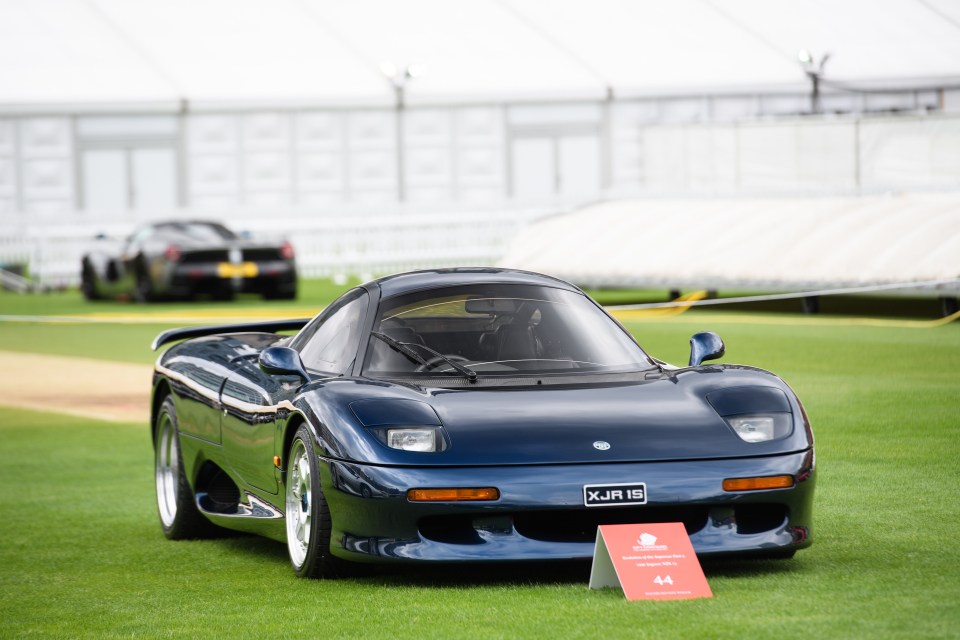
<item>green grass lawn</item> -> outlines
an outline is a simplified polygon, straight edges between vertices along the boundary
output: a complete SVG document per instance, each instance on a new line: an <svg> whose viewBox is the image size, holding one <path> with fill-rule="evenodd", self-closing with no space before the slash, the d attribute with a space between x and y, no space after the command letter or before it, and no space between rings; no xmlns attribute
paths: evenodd
<svg viewBox="0 0 960 640"><path fill-rule="evenodd" d="M0 314L65 315L83 315L93 313L147 314L159 311L172 313L177 311L192 312L198 309L241 311L252 309L273 308L293 305L299 307L314 307L321 308L348 289L361 283L355 280L342 284L337 284L327 279L304 279L299 282L298 298L293 302L283 301L267 301L260 297L250 294L241 294L231 301L218 301L207 298L200 298L195 301L164 301L146 304L141 304L128 300L100 300L92 302L85 300L78 289L32 294L22 294L0 290Z"/></svg>
<svg viewBox="0 0 960 640"><path fill-rule="evenodd" d="M270 313L294 317L311 317L357 282L339 285L327 280L302 280L296 302L265 301L255 296L242 295L232 302L205 301L144 304L121 301L85 301L78 290L29 295L0 291L0 316L53 316L82 319L97 316L106 322L68 322L12 321L0 322L0 350L29 352L97 358L114 361L152 363L158 355L148 349L150 342L161 331L186 324L218 324L248 317L254 321L264 319L257 314ZM177 317L205 314L207 318L185 322Z"/></svg>
<svg viewBox="0 0 960 640"><path fill-rule="evenodd" d="M266 637L293 636L339 638L763 638L801 636L820 638L960 638L960 549L950 541L960 522L960 323L931 328L856 325L839 318L821 322L785 314L723 314L695 311L674 318L626 323L652 354L676 363L686 362L689 334L702 329L718 330L728 345L724 361L754 364L780 373L802 397L815 427L819 472L814 545L789 561L714 561L704 563L714 598L694 601L628 602L613 590L588 591L588 566L500 566L483 569L424 570L413 566L340 581L306 581L293 578L283 545L243 535L220 540L171 542L162 537L154 506L151 447L145 424L117 424L0 408L0 608L0 637ZM156 356L146 348L158 325L40 325L1 323L0 350L14 347L149 362Z"/></svg>

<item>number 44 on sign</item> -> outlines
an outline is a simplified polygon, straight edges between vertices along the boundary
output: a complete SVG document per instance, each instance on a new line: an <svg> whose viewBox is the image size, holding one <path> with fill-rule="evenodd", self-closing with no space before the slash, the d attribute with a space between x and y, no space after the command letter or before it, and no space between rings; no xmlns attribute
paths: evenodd
<svg viewBox="0 0 960 640"><path fill-rule="evenodd" d="M589 585L591 589L610 587L621 589L628 600L650 599L655 600L684 599L712 597L712 593L682 523L657 523L649 524L601 525L598 531Z"/></svg>

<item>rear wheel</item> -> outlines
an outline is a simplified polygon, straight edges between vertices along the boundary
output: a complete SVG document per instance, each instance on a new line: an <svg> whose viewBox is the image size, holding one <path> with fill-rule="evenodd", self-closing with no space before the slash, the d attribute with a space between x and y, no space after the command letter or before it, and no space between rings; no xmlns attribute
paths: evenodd
<svg viewBox="0 0 960 640"><path fill-rule="evenodd" d="M172 397L167 396L162 403L155 425L155 474L158 511L164 535L170 539L185 539L206 537L216 531L215 527L200 514L194 502L194 496L185 476L180 451L176 412Z"/></svg>
<svg viewBox="0 0 960 640"><path fill-rule="evenodd" d="M95 277L93 270L89 264L84 263L82 267L81 278L81 292L86 300L91 301L100 299L101 297L97 291Z"/></svg>
<svg viewBox="0 0 960 640"><path fill-rule="evenodd" d="M292 444L288 460L286 490L286 526L288 547L291 564L297 576L312 578L334 578L343 564L330 554L331 527L330 512L320 486L319 468L310 431L303 424L297 431Z"/></svg>

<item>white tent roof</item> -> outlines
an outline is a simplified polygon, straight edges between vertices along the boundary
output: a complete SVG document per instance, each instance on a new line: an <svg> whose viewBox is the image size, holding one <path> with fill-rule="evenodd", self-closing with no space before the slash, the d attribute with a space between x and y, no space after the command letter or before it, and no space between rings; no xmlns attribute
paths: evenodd
<svg viewBox="0 0 960 640"><path fill-rule="evenodd" d="M812 290L960 278L960 194L915 194L886 197L767 199L659 200L623 201L599 204L532 224L519 233L499 265L556 275L582 285L682 289Z"/></svg>
<svg viewBox="0 0 960 640"><path fill-rule="evenodd" d="M401 69L416 64L424 73L409 82L406 95L411 104L513 100L599 98L611 91L619 96L806 90L807 82L796 59L798 50L832 54L824 73L827 80L873 86L960 85L960 3L949 0L611 0L208 0L0 0L0 105L7 109L35 105L165 103L177 108L182 101L213 108L225 102L276 101L321 105L391 105L394 91L380 70L384 62Z"/></svg>

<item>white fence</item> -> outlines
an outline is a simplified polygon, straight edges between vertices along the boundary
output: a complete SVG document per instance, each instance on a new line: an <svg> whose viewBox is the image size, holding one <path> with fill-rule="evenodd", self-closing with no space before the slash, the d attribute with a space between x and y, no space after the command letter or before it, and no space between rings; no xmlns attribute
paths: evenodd
<svg viewBox="0 0 960 640"><path fill-rule="evenodd" d="M504 254L512 237L528 222L554 212L563 212L584 201L629 198L710 198L859 196L901 192L960 191L960 118L955 114L856 116L848 114L722 122L665 122L664 113L625 103L603 108L563 110L552 117L585 117L584 122L552 121L547 107L529 112L509 107L500 119L471 109L447 113L442 131L475 131L465 138L424 133L423 145L443 143L430 163L409 149L411 164L427 172L439 170L434 192L407 166L404 203L399 198L388 129L360 127L380 142L365 141L337 156L358 175L331 181L331 193L310 191L327 178L292 177L293 166L311 167L313 152L290 148L288 161L276 162L277 182L236 167L259 167L258 154L249 155L239 143L221 148L213 141L190 143L182 152L187 164L179 167L187 208L105 212L90 206L91 176L83 171L83 149L72 147L68 118L24 119L0 128L0 265L25 265L34 284L45 288L76 284L80 259L98 233L123 239L141 222L164 218L212 218L238 230L288 237L297 249L301 273L306 276L368 275L422 267L493 264ZM222 131L237 131L253 114L224 116ZM561 186L586 177L590 187L568 195ZM375 168L353 161L367 154L371 146L379 149ZM789 218L788 208L772 205L768 216ZM441 159L457 156L454 172ZM413 121L435 122L422 112ZM223 173L207 165L214 160ZM523 128L542 121L553 124Z"/></svg>
<svg viewBox="0 0 960 640"><path fill-rule="evenodd" d="M930 116L806 118L733 123L711 123L650 126L642 130L637 143L637 172L633 179L642 184L642 195L686 196L727 195L741 196L828 195L867 195L891 191L960 190L960 117L942 115Z"/></svg>
<svg viewBox="0 0 960 640"><path fill-rule="evenodd" d="M551 210L526 208L513 210L441 211L414 214L394 209L387 213L353 210L342 211L335 215L299 210L263 212L253 211L205 216L195 211L177 211L136 216L95 216L82 212L24 216L0 229L0 268L13 265L25 266L34 287L51 288L76 285L79 281L81 257L91 249L108 247L120 251L124 240L138 224L157 219L187 218L219 220L238 232L248 232L257 237L286 238L295 246L300 276L317 277L369 276L420 268L489 265L495 264L518 231L529 222L548 214Z"/></svg>

